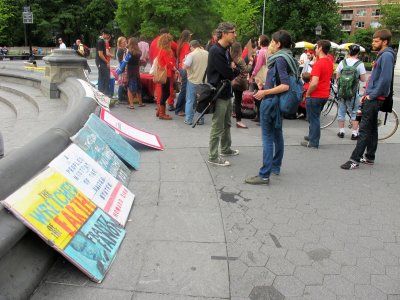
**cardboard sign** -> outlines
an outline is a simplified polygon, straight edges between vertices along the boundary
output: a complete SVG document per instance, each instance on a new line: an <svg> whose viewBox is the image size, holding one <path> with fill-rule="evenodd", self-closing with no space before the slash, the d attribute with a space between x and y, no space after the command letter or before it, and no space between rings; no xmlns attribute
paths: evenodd
<svg viewBox="0 0 400 300"><path fill-rule="evenodd" d="M128 186L131 172L125 164L119 159L105 142L94 131L87 126L85 126L74 136L70 139L77 145L104 169L123 184L123 185Z"/></svg>
<svg viewBox="0 0 400 300"><path fill-rule="evenodd" d="M112 217L121 225L125 227L134 199L135 195L131 192L111 175L103 169L81 149L77 145L72 144L58 156L54 160L50 162L49 166L64 176L88 198Z"/></svg>
<svg viewBox="0 0 400 300"><path fill-rule="evenodd" d="M81 79L79 79L77 80L81 83L85 90L85 94L92 98L102 107L106 109L109 109L111 99L107 96L94 87L88 82Z"/></svg>
<svg viewBox="0 0 400 300"><path fill-rule="evenodd" d="M165 150L157 135L142 130L134 127L124 122L113 115L108 111L102 108L100 118L106 123L118 132L122 134L126 137L139 143L160 150Z"/></svg>
<svg viewBox="0 0 400 300"><path fill-rule="evenodd" d="M127 163L136 169L139 169L140 156L139 152L135 149L104 122L98 118L95 114L91 114L88 120L85 125L91 129L106 142L109 147L122 159Z"/></svg>
<svg viewBox="0 0 400 300"><path fill-rule="evenodd" d="M101 282L111 265L126 233L124 229L107 214L99 208L81 192L67 179L59 173L48 168L19 189L1 203L52 247L64 256L94 281Z"/></svg>

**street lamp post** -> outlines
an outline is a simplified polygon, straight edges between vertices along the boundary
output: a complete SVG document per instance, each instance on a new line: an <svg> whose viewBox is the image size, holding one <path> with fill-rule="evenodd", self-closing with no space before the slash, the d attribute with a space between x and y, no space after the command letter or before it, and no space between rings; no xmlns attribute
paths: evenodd
<svg viewBox="0 0 400 300"><path fill-rule="evenodd" d="M318 36L321 36L322 32L322 28L320 24L318 24L315 29L316 41L318 41Z"/></svg>
<svg viewBox="0 0 400 300"><path fill-rule="evenodd" d="M262 34L264 34L264 30L265 18L265 12L266 0L264 0L263 3L263 11L262 26Z"/></svg>

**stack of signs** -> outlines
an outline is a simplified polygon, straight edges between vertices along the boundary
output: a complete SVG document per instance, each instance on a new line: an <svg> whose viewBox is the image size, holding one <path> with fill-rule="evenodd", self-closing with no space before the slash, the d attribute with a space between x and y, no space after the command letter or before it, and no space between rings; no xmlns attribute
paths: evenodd
<svg viewBox="0 0 400 300"><path fill-rule="evenodd" d="M97 134L97 136L101 137L108 146L121 158L135 169L139 169L140 163L140 156L139 152L135 149L105 123L101 120L95 115L91 114L88 120L85 125L85 127L88 127ZM75 139L76 136L72 138Z"/></svg>
<svg viewBox="0 0 400 300"><path fill-rule="evenodd" d="M88 198L112 217L121 225L125 226L129 214L132 207L135 196L120 182L102 168L80 148L73 143L48 165L67 178L78 189Z"/></svg>
<svg viewBox="0 0 400 300"><path fill-rule="evenodd" d="M72 141L77 145L88 155L115 178L120 181L126 186L128 185L130 174L131 173L127 166L119 159L105 142L88 126L84 126L75 136L71 137Z"/></svg>
<svg viewBox="0 0 400 300"><path fill-rule="evenodd" d="M93 99L102 107L106 109L109 109L111 99L107 96L105 95L89 83L89 79L85 73L86 80L88 81L81 80L83 79L78 79L78 80L82 85L85 90L85 94L89 97Z"/></svg>
<svg viewBox="0 0 400 300"><path fill-rule="evenodd" d="M67 179L59 173L48 168L15 192L2 202L12 212L25 224L34 231L44 240L90 277L93 281L101 282L109 269L126 233L124 228L88 198Z"/></svg>

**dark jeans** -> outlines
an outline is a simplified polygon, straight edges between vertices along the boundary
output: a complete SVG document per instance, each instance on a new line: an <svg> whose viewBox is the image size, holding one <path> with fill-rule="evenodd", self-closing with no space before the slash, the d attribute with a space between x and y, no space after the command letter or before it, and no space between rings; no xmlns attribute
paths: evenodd
<svg viewBox="0 0 400 300"><path fill-rule="evenodd" d="M108 96L109 94L109 88L110 74L110 70L107 66L106 64L99 64L98 67L98 90L104 94Z"/></svg>
<svg viewBox="0 0 400 300"><path fill-rule="evenodd" d="M167 77L167 79L166 83L162 84L161 87L161 92L160 105L162 106L166 106L166 102L170 95L170 82L171 78L169 77Z"/></svg>
<svg viewBox="0 0 400 300"><path fill-rule="evenodd" d="M123 86L119 86L118 89L118 97L119 101L122 101L126 102L127 100L127 87Z"/></svg>
<svg viewBox="0 0 400 300"><path fill-rule="evenodd" d="M320 115L323 108L323 107L327 101L327 98L313 98L309 97L311 98L306 98L306 108L309 124L309 132L308 136L309 138L309 142L312 146L319 147L320 135L321 130L320 129Z"/></svg>
<svg viewBox="0 0 400 300"><path fill-rule="evenodd" d="M365 158L369 160L374 161L378 143L378 128L377 123L378 113L382 102L377 100L365 100L363 103L363 107L361 121L359 125L359 134L356 146L351 156L351 160L355 162L360 162L360 160L363 156L365 151Z"/></svg>
<svg viewBox="0 0 400 300"><path fill-rule="evenodd" d="M243 91L233 90L234 94L235 111L236 119L237 122L240 122L242 118L241 107L242 109L242 99Z"/></svg>
<svg viewBox="0 0 400 300"><path fill-rule="evenodd" d="M182 79L181 86L181 90L178 97L175 112L175 114L177 114L182 111L184 112L185 111L186 97L187 78L187 71L182 69L179 69L179 73L180 73Z"/></svg>

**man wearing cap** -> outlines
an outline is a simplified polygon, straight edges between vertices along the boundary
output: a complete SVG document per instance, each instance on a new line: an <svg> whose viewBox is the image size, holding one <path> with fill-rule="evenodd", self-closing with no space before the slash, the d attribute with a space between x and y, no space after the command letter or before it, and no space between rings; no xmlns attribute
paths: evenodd
<svg viewBox="0 0 400 300"><path fill-rule="evenodd" d="M200 43L196 40L192 40L190 43L190 52L183 61L182 68L187 71L186 101L185 108L185 124L191 125L193 121L194 112L193 108L195 100L196 90L197 92L197 86L202 83L204 78L207 67L208 57L208 51L202 49ZM199 125L204 124L204 120L199 120Z"/></svg>
<svg viewBox="0 0 400 300"><path fill-rule="evenodd" d="M108 89L110 78L110 64L107 58L106 42L110 37L110 31L104 28L101 32L102 34L97 42L96 47L96 65L98 69L98 90L107 96L109 93Z"/></svg>
<svg viewBox="0 0 400 300"><path fill-rule="evenodd" d="M231 122L232 104L231 100L232 94L232 89L230 81L240 74L240 70L236 67L231 58L229 48L235 41L236 37L235 26L231 23L227 22L219 23L216 33L218 42L209 49L207 73L207 81L216 88L221 88L223 80L228 80L228 83L222 91L215 104L215 111L213 115L210 134L208 163L220 166L229 166L231 163L223 158L227 156L234 156L239 154L239 150L235 150L231 149L231 136L230 132ZM219 145L222 151L219 154Z"/></svg>

